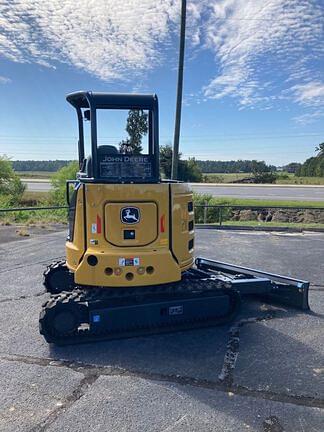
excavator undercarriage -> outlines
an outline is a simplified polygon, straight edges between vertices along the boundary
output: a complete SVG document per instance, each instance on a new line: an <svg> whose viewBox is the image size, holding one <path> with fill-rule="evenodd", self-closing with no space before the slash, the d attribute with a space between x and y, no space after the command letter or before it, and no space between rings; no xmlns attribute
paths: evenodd
<svg viewBox="0 0 324 432"><path fill-rule="evenodd" d="M309 310L308 295L309 283L307 282L202 258L197 258L195 267L184 273L180 282L155 286L124 288L97 288L82 286L75 286L72 281L73 277L62 261L51 265L44 273L44 285L49 292L54 293L48 301L44 303L40 317L40 332L45 338L47 342L61 345L153 334L220 325L233 320L240 310L242 296L253 295L265 301L275 302L303 310Z"/></svg>

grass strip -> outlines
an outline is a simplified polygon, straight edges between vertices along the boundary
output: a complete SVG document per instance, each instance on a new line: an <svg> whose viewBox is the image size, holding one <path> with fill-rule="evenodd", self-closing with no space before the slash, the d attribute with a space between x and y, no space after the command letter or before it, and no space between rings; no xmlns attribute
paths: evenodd
<svg viewBox="0 0 324 432"><path fill-rule="evenodd" d="M243 198L221 197L220 198L212 197L208 195L194 194L194 198L195 204L204 205L204 201L208 201L208 205L234 205L251 207L256 206L269 207L273 206L292 207L302 208L307 207L315 207L324 208L324 202L320 201L306 201L278 200L253 199ZM206 196L206 200L204 200L204 196Z"/></svg>

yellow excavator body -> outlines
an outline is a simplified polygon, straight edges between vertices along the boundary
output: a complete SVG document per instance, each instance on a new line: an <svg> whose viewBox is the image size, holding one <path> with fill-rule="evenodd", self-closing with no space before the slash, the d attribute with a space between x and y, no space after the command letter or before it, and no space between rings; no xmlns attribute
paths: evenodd
<svg viewBox="0 0 324 432"><path fill-rule="evenodd" d="M73 193L74 225L69 239L66 243L67 266L74 275L75 283L88 286L119 287L154 285L179 281L182 273L192 267L194 260L194 218L192 194L187 184L181 183L135 184L114 184L82 183Z"/></svg>

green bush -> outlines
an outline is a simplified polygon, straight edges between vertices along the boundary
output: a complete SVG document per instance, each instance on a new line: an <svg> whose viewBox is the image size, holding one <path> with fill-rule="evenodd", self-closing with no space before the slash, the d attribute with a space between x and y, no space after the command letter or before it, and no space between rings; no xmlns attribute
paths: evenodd
<svg viewBox="0 0 324 432"><path fill-rule="evenodd" d="M0 188L1 204L7 203L7 206L14 205L18 204L25 190L26 186L22 183L20 179L15 173L12 167L11 161L5 156L0 156Z"/></svg>
<svg viewBox="0 0 324 432"><path fill-rule="evenodd" d="M278 181L283 180L288 180L290 178L288 174L286 173L280 173L278 174L277 172L276 176L276 180Z"/></svg>
<svg viewBox="0 0 324 432"><path fill-rule="evenodd" d="M275 172L274 171L272 166L270 166L266 165L264 161L252 161L252 173L254 177L254 183L275 183L277 177Z"/></svg>
<svg viewBox="0 0 324 432"><path fill-rule="evenodd" d="M215 174L206 174L208 175L203 175L202 181L205 183L224 183L224 176L219 175Z"/></svg>
<svg viewBox="0 0 324 432"><path fill-rule="evenodd" d="M197 164L195 158L190 158L187 160L183 160L185 161L180 160L179 163L179 178L184 181L193 182L202 182L203 178L203 177L202 173Z"/></svg>
<svg viewBox="0 0 324 432"><path fill-rule="evenodd" d="M200 194L194 193L193 198L195 209L195 223L204 223L204 208L199 206L206 206L204 205L212 206L216 206L230 204L229 200L225 198L223 199L216 198L211 195L207 194ZM206 223L215 223L219 222L220 218L220 212L222 212L221 216L223 221L229 220L232 214L232 208L221 208L223 209L217 208L208 208L206 215Z"/></svg>
<svg viewBox="0 0 324 432"><path fill-rule="evenodd" d="M8 208L12 205L11 202L11 196L5 195L0 195L0 208Z"/></svg>
<svg viewBox="0 0 324 432"><path fill-rule="evenodd" d="M50 194L50 203L54 205L66 205L66 180L72 180L76 179L76 175L79 170L79 166L77 161L73 161L66 166L60 169L56 174L52 176L51 181L53 188Z"/></svg>

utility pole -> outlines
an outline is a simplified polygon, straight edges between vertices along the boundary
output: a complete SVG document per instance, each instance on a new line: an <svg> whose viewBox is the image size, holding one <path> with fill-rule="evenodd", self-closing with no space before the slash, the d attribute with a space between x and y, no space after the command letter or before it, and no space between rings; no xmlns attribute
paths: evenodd
<svg viewBox="0 0 324 432"><path fill-rule="evenodd" d="M181 20L180 33L179 56L178 74L177 87L177 96L176 105L175 126L174 132L173 153L172 164L171 179L178 179L178 171L179 149L180 126L181 120L182 94L183 88L183 72L184 64L185 42L186 16L186 0L182 0L181 7Z"/></svg>

